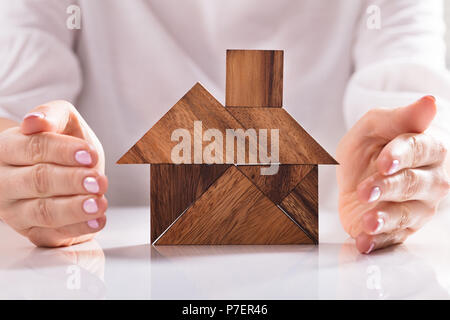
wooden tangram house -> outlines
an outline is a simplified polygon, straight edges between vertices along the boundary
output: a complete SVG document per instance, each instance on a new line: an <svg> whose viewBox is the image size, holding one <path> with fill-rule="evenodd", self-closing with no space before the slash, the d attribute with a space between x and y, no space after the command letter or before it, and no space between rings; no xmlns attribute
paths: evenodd
<svg viewBox="0 0 450 320"><path fill-rule="evenodd" d="M222 106L199 82L177 102L117 163L124 164L150 164L151 202L151 242L158 245L204 244L318 244L318 164L338 164L282 107L283 75L283 51L249 50L227 50L226 107ZM259 162L248 164L250 147L244 161L239 162L236 155L231 162L226 160L226 144L213 152L222 160L211 164L202 163L202 154L196 154L195 147L204 149L213 142L201 135L210 129L218 130L225 138L227 129L254 129L257 133L261 129L278 129L279 163L278 172L273 175L261 175L261 167L267 167L267 163ZM173 141L173 132L181 128L191 135L193 141L200 137L200 145L193 143L190 151L193 161L187 164L175 164L172 160L172 152L180 140ZM201 132L193 123L201 120ZM245 141L249 144L252 136Z"/></svg>

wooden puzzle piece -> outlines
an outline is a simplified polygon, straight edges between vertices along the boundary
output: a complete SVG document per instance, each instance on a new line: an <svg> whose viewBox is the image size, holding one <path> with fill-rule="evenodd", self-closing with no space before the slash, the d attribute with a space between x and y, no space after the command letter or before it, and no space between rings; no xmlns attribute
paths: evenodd
<svg viewBox="0 0 450 320"><path fill-rule="evenodd" d="M162 164L158 165L151 165L151 172L150 176L151 186L151 242L155 241L193 202L203 194L216 179L218 179L229 166L227 165L183 165Z"/></svg>
<svg viewBox="0 0 450 320"><path fill-rule="evenodd" d="M316 164L313 169L308 174L283 200L280 205L280 206L294 220L313 238L315 242L318 242L318 169Z"/></svg>
<svg viewBox="0 0 450 320"><path fill-rule="evenodd" d="M272 175L261 175L261 166L255 165L241 165L236 167L250 180L271 200L278 205L300 182L312 169L314 165L279 165L277 174Z"/></svg>
<svg viewBox="0 0 450 320"><path fill-rule="evenodd" d="M195 163L194 143L193 138L199 134L194 132L194 121L202 121L202 130L213 129L219 130L225 138L226 129L242 128L241 124L232 116L228 112L204 87L197 83L194 87L179 100L118 162L120 164L139 163L162 164L168 164L173 163L171 155L173 147L177 145L179 141L172 141L172 133L178 129L184 129L188 130L192 139L191 144L191 163ZM208 142L203 142L202 146L210 144ZM222 150L225 155L225 143ZM222 155L223 163L227 160ZM198 138L202 140L202 135Z"/></svg>
<svg viewBox="0 0 450 320"><path fill-rule="evenodd" d="M234 166L230 166L220 178L215 181L205 193L184 213L174 223L155 243L159 245L194 244L206 244L210 245L223 244L313 244L313 242L297 225L270 200L244 175Z"/></svg>
<svg viewBox="0 0 450 320"><path fill-rule="evenodd" d="M226 69L226 106L239 107L282 107L283 89L283 51L265 50L227 50Z"/></svg>
<svg viewBox="0 0 450 320"><path fill-rule="evenodd" d="M227 107L227 109L246 129L250 128L259 129L279 129L279 162L282 164L338 164L306 131L282 108L249 108Z"/></svg>
<svg viewBox="0 0 450 320"><path fill-rule="evenodd" d="M338 164L282 107L283 73L283 52L263 50L227 50L226 108L221 105L209 92L198 83L183 97L120 159L117 163L151 163L151 240L156 244L310 244L318 242L318 164ZM279 168L275 175L262 175L262 169L266 169L266 163ZM214 161L205 161L204 148L210 151L214 149ZM187 163L173 160L174 150L176 155L189 155ZM190 143L181 152L176 148L186 136ZM223 145L217 148L207 149L214 142L222 140ZM183 133L173 139L173 134L179 130ZM260 147L266 139L267 145L266 151ZM226 135L229 131L237 135L230 138ZM278 137L274 146L271 137ZM228 144L228 140L232 141L231 153ZM224 165L224 163L233 163L239 166ZM219 135L210 135L217 131ZM173 163L185 163L180 166Z"/></svg>

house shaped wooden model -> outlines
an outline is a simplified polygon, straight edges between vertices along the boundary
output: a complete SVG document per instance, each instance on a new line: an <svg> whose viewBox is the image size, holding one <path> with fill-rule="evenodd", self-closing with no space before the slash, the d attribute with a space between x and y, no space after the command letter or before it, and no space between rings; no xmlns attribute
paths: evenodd
<svg viewBox="0 0 450 320"><path fill-rule="evenodd" d="M222 105L198 82L119 160L118 164L150 164L151 202L151 242L156 245L200 244L204 245L243 244L318 244L318 164L338 164L282 107L283 85L283 51L255 50L228 50L226 65L226 107ZM278 154L277 163L268 162L261 154L262 142L271 140L276 137L277 146L270 146L272 155L276 150ZM243 146L255 145L239 155L239 136L228 138L230 132L243 132ZM275 174L263 174L263 170L273 166L277 169ZM188 143L189 148L180 149L181 142ZM179 158L192 160L192 162L175 160Z"/></svg>

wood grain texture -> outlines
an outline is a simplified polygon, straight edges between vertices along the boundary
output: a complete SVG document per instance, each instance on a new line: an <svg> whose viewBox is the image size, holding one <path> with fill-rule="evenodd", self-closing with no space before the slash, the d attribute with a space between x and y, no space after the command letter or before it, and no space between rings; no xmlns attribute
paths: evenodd
<svg viewBox="0 0 450 320"><path fill-rule="evenodd" d="M282 164L338 164L306 131L290 116L288 112L281 108L242 108L228 107L227 109L245 128L264 129L279 129L279 162ZM270 147L270 137L268 144Z"/></svg>
<svg viewBox="0 0 450 320"><path fill-rule="evenodd" d="M255 165L246 165L236 167L250 180L271 200L278 205L300 182L312 169L314 165L279 165L278 173L273 175L261 175L261 166Z"/></svg>
<svg viewBox="0 0 450 320"><path fill-rule="evenodd" d="M221 177L214 182L211 186L154 244L163 245L195 244L202 245L251 244L313 244L312 240L247 178L235 166L231 166Z"/></svg>
<svg viewBox="0 0 450 320"><path fill-rule="evenodd" d="M293 219L313 238L316 243L318 242L318 169L316 164L308 175L284 198L280 205L287 214Z"/></svg>
<svg viewBox="0 0 450 320"><path fill-rule="evenodd" d="M120 164L144 163L157 164L172 164L171 153L173 147L178 144L178 141L171 141L172 132L177 129L186 129L190 132L192 145L191 154L192 159L194 159L193 141L194 133L194 121L202 121L203 132L209 129L218 129L225 137L226 129L243 128L210 93L198 83L194 87L179 100L148 132L117 162ZM204 142L203 147L209 144L211 142ZM222 151L225 155L225 143ZM225 162L224 156L222 161Z"/></svg>
<svg viewBox="0 0 450 320"><path fill-rule="evenodd" d="M226 106L241 107L282 107L283 87L283 51L261 50L227 50L226 65Z"/></svg>
<svg viewBox="0 0 450 320"><path fill-rule="evenodd" d="M175 220L181 214L198 198L202 195L213 182L222 175L222 174L230 165L183 165L163 164L159 165L150 165L151 201L151 242L154 242Z"/></svg>

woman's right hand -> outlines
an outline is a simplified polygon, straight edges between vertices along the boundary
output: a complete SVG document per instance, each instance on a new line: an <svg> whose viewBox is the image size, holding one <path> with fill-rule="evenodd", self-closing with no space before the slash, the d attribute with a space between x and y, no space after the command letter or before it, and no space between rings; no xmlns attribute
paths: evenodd
<svg viewBox="0 0 450 320"><path fill-rule="evenodd" d="M10 128L0 133L0 219L38 246L51 247L67 246L89 240L106 225L107 200L104 196L108 183L104 171L104 155L102 146L95 135L73 106L65 101L53 101L35 108L26 115L20 126Z"/></svg>

